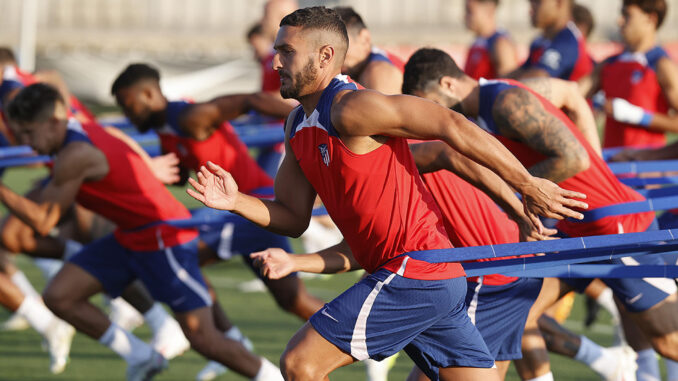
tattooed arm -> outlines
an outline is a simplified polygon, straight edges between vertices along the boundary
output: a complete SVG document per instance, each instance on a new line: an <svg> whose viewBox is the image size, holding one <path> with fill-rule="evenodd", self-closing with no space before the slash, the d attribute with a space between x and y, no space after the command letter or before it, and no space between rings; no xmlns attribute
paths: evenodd
<svg viewBox="0 0 678 381"><path fill-rule="evenodd" d="M492 110L493 117L498 126L500 132L503 136L520 141L536 151L546 156L544 160L532 166L529 171L532 175L549 179L554 182L558 183L588 168L589 164L589 158L585 149L577 140L564 123L544 109L538 99L527 90L519 88L513 88L504 91L498 95Z"/></svg>
<svg viewBox="0 0 678 381"><path fill-rule="evenodd" d="M597 129L596 122L590 107L585 98L580 94L579 89L576 83L555 78L532 78L521 81L524 84L545 98L556 107L564 111L582 133L588 142L598 155L602 157L602 151L600 139Z"/></svg>

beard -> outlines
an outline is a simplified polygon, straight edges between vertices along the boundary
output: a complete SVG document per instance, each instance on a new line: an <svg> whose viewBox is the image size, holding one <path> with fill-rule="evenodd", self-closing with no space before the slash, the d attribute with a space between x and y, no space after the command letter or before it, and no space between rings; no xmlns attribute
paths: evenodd
<svg viewBox="0 0 678 381"><path fill-rule="evenodd" d="M307 85L313 82L317 79L317 71L313 64L313 60L309 58L308 62L301 71L293 76L288 76L288 78L292 83L288 87L281 86L280 90L281 96L285 99L297 99L300 97L302 89Z"/></svg>
<svg viewBox="0 0 678 381"><path fill-rule="evenodd" d="M165 110L159 111L150 112L143 120L138 123L137 128L138 132L144 133L154 128L158 128L162 127L165 123Z"/></svg>

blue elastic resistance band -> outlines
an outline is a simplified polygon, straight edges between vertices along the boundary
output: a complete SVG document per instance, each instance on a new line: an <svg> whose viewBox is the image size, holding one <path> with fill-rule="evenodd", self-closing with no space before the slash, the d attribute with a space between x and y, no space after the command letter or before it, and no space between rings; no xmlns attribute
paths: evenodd
<svg viewBox="0 0 678 381"><path fill-rule="evenodd" d="M647 172L657 172L674 171L678 170L678 160L660 160L658 161L646 161L624 162L618 162L608 163L609 167L614 174L635 174Z"/></svg>
<svg viewBox="0 0 678 381"><path fill-rule="evenodd" d="M554 267L535 269L529 268L524 270L506 273L503 275L522 277L536 277L540 278L544 277L567 278L674 278L678 278L678 266L674 265L644 265L630 266L615 264L572 264L574 265L552 266Z"/></svg>

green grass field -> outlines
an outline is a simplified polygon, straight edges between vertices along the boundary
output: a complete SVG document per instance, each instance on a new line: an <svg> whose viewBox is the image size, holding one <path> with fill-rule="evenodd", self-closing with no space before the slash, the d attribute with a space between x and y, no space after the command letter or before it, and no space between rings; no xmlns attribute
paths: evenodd
<svg viewBox="0 0 678 381"><path fill-rule="evenodd" d="M124 380L125 364L123 360L97 342L81 334L75 336L71 352L71 361L64 373L57 376L51 375L48 370L49 361L47 353L41 351L41 337L32 330L17 332L0 332L0 380ZM245 267L240 258L207 268L205 272L217 290L220 301L233 321L254 343L256 352L276 363L288 340L302 324L298 319L279 310L270 296L265 293L240 293L236 286L241 282L253 279L254 275ZM160 380L192 380L206 362L195 351L191 351L171 361L169 369L156 379ZM332 276L328 279L314 279L305 281L311 293L326 300L330 300L355 282L359 274L351 273ZM574 361L552 354L552 369L557 380L598 380L594 373ZM11 169L4 177L5 184L20 192L25 191L35 179L45 174L43 169ZM608 315L602 313L599 322L589 331L585 332L594 341L607 345L611 344L612 338ZM364 379L364 366L360 363L337 370L330 379L353 381ZM39 291L45 283L37 270L26 257L18 256L15 261L34 283ZM404 380L412 365L411 361L402 353L390 374L390 380ZM581 321L583 303L579 297L567 326L577 332L583 333ZM172 191L191 208L198 204L189 200L183 189L176 188ZM149 330L144 325L134 332L146 341L150 339ZM219 379L224 380L243 380L230 372ZM0 308L0 322L10 315ZM512 368L508 380L519 380ZM101 299L97 297L94 302L100 303Z"/></svg>

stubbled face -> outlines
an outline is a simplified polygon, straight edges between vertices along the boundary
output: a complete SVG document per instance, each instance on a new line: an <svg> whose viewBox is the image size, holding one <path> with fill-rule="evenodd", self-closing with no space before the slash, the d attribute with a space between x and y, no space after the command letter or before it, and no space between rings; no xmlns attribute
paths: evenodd
<svg viewBox="0 0 678 381"><path fill-rule="evenodd" d="M27 122L11 121L10 124L12 130L16 137L18 143L29 146L38 153L42 155L55 154L62 142L66 126L66 121L60 120L54 117L49 117L41 121Z"/></svg>
<svg viewBox="0 0 678 381"><path fill-rule="evenodd" d="M654 18L650 14L644 13L637 5L628 5L630 6L623 7L621 16L619 20L620 32L625 44L633 46L637 44L647 33L651 33L655 28Z"/></svg>
<svg viewBox="0 0 678 381"><path fill-rule="evenodd" d="M530 18L533 26L541 29L553 24L558 17L560 11L558 0L530 0Z"/></svg>
<svg viewBox="0 0 678 381"><path fill-rule="evenodd" d="M495 12L495 6L490 2L482 2L474 0L466 0L465 5L465 15L464 19L466 28L473 32L477 32L482 24Z"/></svg>
<svg viewBox="0 0 678 381"><path fill-rule="evenodd" d="M153 128L161 128L165 123L166 102L160 91L148 82L135 84L129 87L121 89L115 94L117 104L121 107L125 115L137 128L141 132L145 132Z"/></svg>
<svg viewBox="0 0 678 381"><path fill-rule="evenodd" d="M288 98L299 99L310 92L318 77L319 61L318 53L315 48L315 41L310 34L314 32L305 32L300 27L282 26L279 31L274 46L276 53L273 62L273 68L278 71L281 82L280 92L283 98Z"/></svg>

